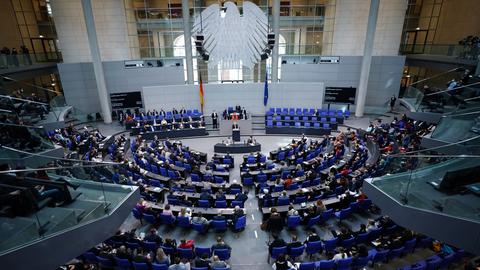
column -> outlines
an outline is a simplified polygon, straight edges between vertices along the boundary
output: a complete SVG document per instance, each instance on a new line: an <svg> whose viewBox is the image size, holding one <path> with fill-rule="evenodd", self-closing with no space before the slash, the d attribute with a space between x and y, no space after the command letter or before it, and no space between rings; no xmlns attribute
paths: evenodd
<svg viewBox="0 0 480 270"><path fill-rule="evenodd" d="M82 0L82 5L85 21L87 32L88 39L93 65L99 100L101 106L102 114L104 122L108 124L112 122L111 111L110 105L107 92L106 85L100 53L95 25L93 13L91 0Z"/></svg>
<svg viewBox="0 0 480 270"><path fill-rule="evenodd" d="M194 84L193 67L192 53L191 38L191 30L190 19L189 4L189 0L182 0L183 27L185 42L185 53L186 61L187 79L187 83L189 84Z"/></svg>
<svg viewBox="0 0 480 270"><path fill-rule="evenodd" d="M158 58L161 57L160 51L160 47L159 32L157 31L153 31L155 32L152 32L153 41L154 51L154 57Z"/></svg>
<svg viewBox="0 0 480 270"><path fill-rule="evenodd" d="M279 28L280 6L280 2L279 0L275 0L273 1L272 12L272 25L273 31L275 35L275 42L273 50L272 61L272 68L271 75L272 73L271 79L272 83L277 82L278 82L278 76L279 44Z"/></svg>
<svg viewBox="0 0 480 270"><path fill-rule="evenodd" d="M365 104L368 87L369 78L372 58L372 54L374 45L374 40L379 7L379 0L371 0L366 34L364 46L364 50L361 68L360 78L357 97L355 116L358 117L362 117L364 114Z"/></svg>

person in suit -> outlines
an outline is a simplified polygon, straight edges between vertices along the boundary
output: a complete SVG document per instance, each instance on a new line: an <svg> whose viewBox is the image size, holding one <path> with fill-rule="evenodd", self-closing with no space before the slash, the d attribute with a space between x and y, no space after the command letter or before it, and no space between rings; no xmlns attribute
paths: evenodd
<svg viewBox="0 0 480 270"><path fill-rule="evenodd" d="M213 128L216 129L218 128L218 113L217 115L216 111L213 111L211 115L212 118Z"/></svg>
<svg viewBox="0 0 480 270"><path fill-rule="evenodd" d="M242 118L242 119L247 120L248 116L247 117L247 112L245 108L243 108L241 112Z"/></svg>
<svg viewBox="0 0 480 270"><path fill-rule="evenodd" d="M301 246L303 245L300 241L299 242L297 237L296 235L292 235L291 242L287 244L287 248L289 252L290 252L292 248L296 248Z"/></svg>

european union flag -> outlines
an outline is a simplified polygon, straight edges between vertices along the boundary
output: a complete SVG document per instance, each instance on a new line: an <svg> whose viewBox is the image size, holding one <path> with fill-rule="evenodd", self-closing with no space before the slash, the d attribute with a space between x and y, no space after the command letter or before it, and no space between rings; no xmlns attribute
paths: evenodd
<svg viewBox="0 0 480 270"><path fill-rule="evenodd" d="M268 73L266 72L265 82L264 89L264 106L266 106L268 102Z"/></svg>

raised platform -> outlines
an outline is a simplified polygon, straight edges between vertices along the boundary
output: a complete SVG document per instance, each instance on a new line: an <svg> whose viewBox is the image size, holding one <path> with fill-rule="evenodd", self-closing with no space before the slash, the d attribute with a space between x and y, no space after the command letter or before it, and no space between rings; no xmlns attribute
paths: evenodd
<svg viewBox="0 0 480 270"><path fill-rule="evenodd" d="M217 143L214 147L214 152L221 153L229 153L233 154L244 153L248 153L261 151L261 145L257 143L258 144L245 144L241 143L233 144L228 144Z"/></svg>
<svg viewBox="0 0 480 270"><path fill-rule="evenodd" d="M300 134L311 135L330 135L331 133L331 129L319 128L306 128L286 127L266 127L266 134L297 134L302 135Z"/></svg>
<svg viewBox="0 0 480 270"><path fill-rule="evenodd" d="M231 136L232 134L232 126L233 122L234 121L230 120L219 119L219 134L223 136ZM242 134L252 134L253 127L252 119L250 118L246 120L239 120L236 122L241 130Z"/></svg>
<svg viewBox="0 0 480 270"><path fill-rule="evenodd" d="M132 135L142 135L143 138L148 140L152 140L156 136L160 139L170 138L189 137L203 136L207 135L206 129L203 126L202 128L186 129L169 130L163 131L141 132L138 131L141 129L132 128L131 136Z"/></svg>

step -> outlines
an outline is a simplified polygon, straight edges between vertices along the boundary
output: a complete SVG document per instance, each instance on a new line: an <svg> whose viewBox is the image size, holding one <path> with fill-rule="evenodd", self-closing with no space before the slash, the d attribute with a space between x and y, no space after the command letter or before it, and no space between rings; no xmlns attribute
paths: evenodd
<svg viewBox="0 0 480 270"><path fill-rule="evenodd" d="M37 222L29 218L18 217L12 218L6 218L0 217L0 251L6 250L29 242L39 237L38 231Z"/></svg>
<svg viewBox="0 0 480 270"><path fill-rule="evenodd" d="M46 207L28 217L29 218L34 221L36 221L38 216L40 223L41 229L44 234L48 234L52 233L57 232L64 229L69 228L77 224L78 224L76 215L74 210L60 207L56 207L54 208L50 207Z"/></svg>
<svg viewBox="0 0 480 270"><path fill-rule="evenodd" d="M75 211L77 216L77 222L83 222L99 218L105 215L104 202L78 199L65 206L61 206L64 208L71 209Z"/></svg>

